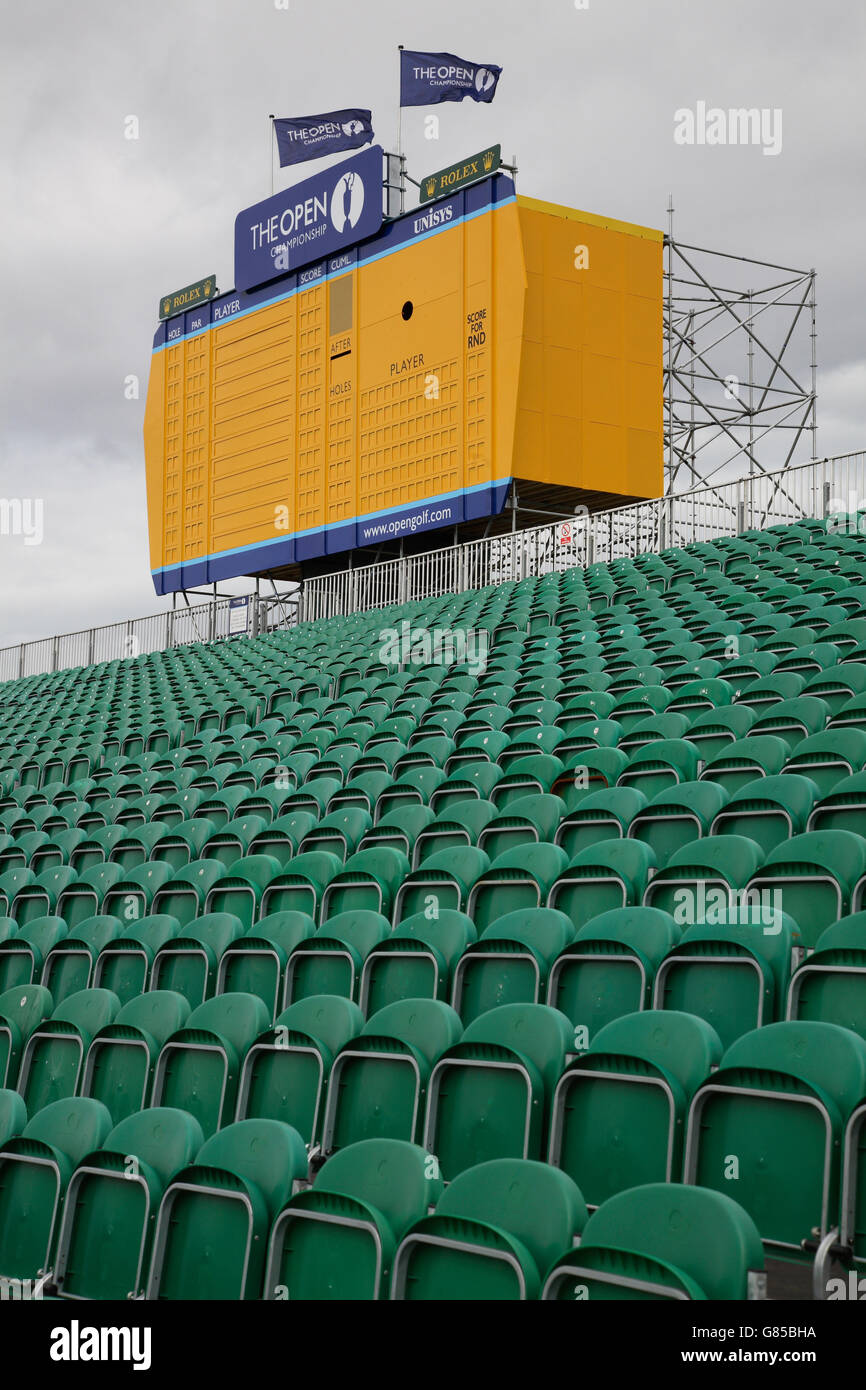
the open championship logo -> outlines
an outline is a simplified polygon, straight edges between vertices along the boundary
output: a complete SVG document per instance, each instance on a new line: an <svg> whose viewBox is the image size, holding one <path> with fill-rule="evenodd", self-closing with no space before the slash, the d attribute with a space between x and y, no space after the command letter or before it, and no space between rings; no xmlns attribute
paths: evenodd
<svg viewBox="0 0 866 1390"><path fill-rule="evenodd" d="M495 75L488 69L484 67L477 68L474 80L474 84L476 89L480 94L490 90L495 82Z"/></svg>
<svg viewBox="0 0 866 1390"><path fill-rule="evenodd" d="M330 212L331 222L338 233L346 232L357 225L364 207L365 193L363 181L357 173L350 171L341 177L335 188L331 199Z"/></svg>
<svg viewBox="0 0 866 1390"><path fill-rule="evenodd" d="M342 123L342 131L347 136L353 136L361 133L364 129L364 124L356 118L349 119L349 121Z"/></svg>

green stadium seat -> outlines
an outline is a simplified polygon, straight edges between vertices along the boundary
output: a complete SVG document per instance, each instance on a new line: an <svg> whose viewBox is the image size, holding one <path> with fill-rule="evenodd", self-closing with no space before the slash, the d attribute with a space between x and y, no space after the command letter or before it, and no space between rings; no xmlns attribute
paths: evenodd
<svg viewBox="0 0 866 1390"><path fill-rule="evenodd" d="M459 1017L449 1005L429 998L395 1001L373 1015L354 1038L346 1042L334 1060L328 1083L321 1144L324 1155L365 1139L392 1138L415 1142L423 1126L426 1089L431 1071L444 1052L458 1042L463 1031Z"/></svg>
<svg viewBox="0 0 866 1390"><path fill-rule="evenodd" d="M657 866L664 866L673 854L694 840L710 834L714 818L727 802L727 792L716 783L705 781L687 781L677 785L661 788L642 810L632 818L628 830L628 837L648 846L653 852Z"/></svg>
<svg viewBox="0 0 866 1390"><path fill-rule="evenodd" d="M771 1024L740 1037L724 1054L720 1068L696 1091L689 1110L683 1176L687 1183L735 1195L757 1226L766 1249L778 1257L795 1262L804 1258L803 1241L820 1240L838 1224L839 1183L838 1153L846 1119L866 1090L866 1042L848 1030L829 1023L788 1021Z"/></svg>
<svg viewBox="0 0 866 1390"><path fill-rule="evenodd" d="M18 836L10 841L0 852L0 873L4 873L13 868L30 868L32 858L42 848L50 846L52 842L47 834L40 830L27 832Z"/></svg>
<svg viewBox="0 0 866 1390"><path fill-rule="evenodd" d="M87 920L53 946L45 958L39 982L49 989L56 1005L74 993L89 988L93 980L94 966L99 953L122 933L123 927L115 916L96 916Z"/></svg>
<svg viewBox="0 0 866 1390"><path fill-rule="evenodd" d="M436 1156L446 1182L473 1165L498 1157L541 1158L550 1101L573 1041L571 1022L556 1010L542 1004L505 1004L478 1017L467 1027L460 1042L446 1052L433 1069L428 1086L424 1144Z"/></svg>
<svg viewBox="0 0 866 1390"><path fill-rule="evenodd" d="M246 929L250 928L260 915L262 899L270 884L282 876L282 866L278 860L266 855L250 855L235 860L230 869L208 891L205 901L205 914L230 913L238 917Z"/></svg>
<svg viewBox="0 0 866 1390"><path fill-rule="evenodd" d="M551 1264L540 1296L544 1301L679 1300L754 1300L766 1297L766 1278L761 1238L749 1214L729 1195L674 1183L651 1183L612 1196L587 1220L578 1249L568 1249Z"/></svg>
<svg viewBox="0 0 866 1390"><path fill-rule="evenodd" d="M344 807L324 817L307 831L299 847L299 852L304 853L315 850L326 851L334 855L343 864L359 848L365 834L372 826L373 820L369 813L358 807Z"/></svg>
<svg viewBox="0 0 866 1390"><path fill-rule="evenodd" d="M154 856L156 848L163 838L170 835L169 825L162 823L151 823L122 836L112 847L109 854L109 862L116 863L125 873L140 867ZM82 838L86 838L84 832L74 832L81 834Z"/></svg>
<svg viewBox="0 0 866 1390"><path fill-rule="evenodd" d="M260 998L237 992L209 999L192 1010L182 1027L170 1036L161 1048L155 1067L151 1103L155 1105L175 1105L193 1115L200 1123L206 1137L229 1123L234 1113L241 1066L247 1051L269 1023L268 1013Z"/></svg>
<svg viewBox="0 0 866 1390"><path fill-rule="evenodd" d="M272 879L262 894L260 912L262 917L287 910L304 912L318 922L324 893L329 883L342 869L340 859L324 850L295 855L283 873Z"/></svg>
<svg viewBox="0 0 866 1390"><path fill-rule="evenodd" d="M0 1150L6 1145L8 1141L19 1136L27 1125L27 1111L23 1100L16 1090L5 1088L0 1088Z"/></svg>
<svg viewBox="0 0 866 1390"><path fill-rule="evenodd" d="M290 955L286 966L283 1002L284 1007L311 995L332 994L351 999L357 998L361 973L364 963L372 950L390 935L391 927L387 918L371 910L360 908L337 914L321 925L315 936L299 942Z"/></svg>
<svg viewBox="0 0 866 1390"><path fill-rule="evenodd" d="M313 919L304 913L285 911L273 914L252 925L243 936L227 946L219 958L215 993L242 992L255 994L264 1002L272 1018L276 1017L283 991L285 970L289 956L298 944L313 937L316 929Z"/></svg>
<svg viewBox="0 0 866 1390"><path fill-rule="evenodd" d="M499 814L492 802L477 797L451 803L435 815L428 807L423 811L427 819L418 828L413 840L407 842L406 853L410 859L413 870L424 865L425 861L441 851L463 847L477 847L479 837L485 828ZM393 813L407 820L408 812Z"/></svg>
<svg viewBox="0 0 866 1390"><path fill-rule="evenodd" d="M363 1017L357 1005L344 998L328 995L314 995L292 1004L278 1016L274 1025L259 1035L249 1048L243 1061L238 1089L236 1119L259 1118L277 1119L294 1126L309 1149L319 1139L325 1096L335 1054L363 1028Z"/></svg>
<svg viewBox="0 0 866 1390"><path fill-rule="evenodd" d="M358 996L361 1010L367 1016L400 999L422 998L450 1000L454 967L467 946L477 938L474 923L460 911L436 906L406 918L369 952L363 964Z"/></svg>
<svg viewBox="0 0 866 1390"><path fill-rule="evenodd" d="M396 891L393 907L393 920L396 925L419 912L440 913L445 910L465 911L473 887L490 863L488 856L475 847L469 846L438 851L425 860L421 866L407 874Z"/></svg>
<svg viewBox="0 0 866 1390"><path fill-rule="evenodd" d="M15 903L20 892L27 886L35 882L35 876L31 870L21 866L8 869L0 875L0 914L13 917L17 922L18 914L15 910Z"/></svg>
<svg viewBox="0 0 866 1390"><path fill-rule="evenodd" d="M300 851L300 846L305 836L317 823L314 815L308 811L295 811L275 818L252 842L251 849L254 854L266 854L278 860L284 868Z"/></svg>
<svg viewBox="0 0 866 1390"><path fill-rule="evenodd" d="M126 1299L142 1297L148 1267L155 1214L170 1178L193 1162L204 1140L196 1119L175 1108L154 1108L124 1117L105 1138L104 1143L80 1162L69 1181L57 1245L52 1281L61 1297L79 1299Z"/></svg>
<svg viewBox="0 0 866 1390"><path fill-rule="evenodd" d="M553 840L566 809L564 803L557 797L541 794L522 797L508 803L507 808L499 811L495 818L486 825L478 837L478 846L492 861L508 849L525 845Z"/></svg>
<svg viewBox="0 0 866 1390"><path fill-rule="evenodd" d="M15 985L0 995L0 1080L4 1088L16 1086L22 1053L31 1035L52 1012L54 1005L49 991L38 985L25 983Z"/></svg>
<svg viewBox="0 0 866 1390"><path fill-rule="evenodd" d="M463 765L443 780L430 796L429 807L437 817L456 806L468 800L479 799L489 802L495 788L503 779L503 771L496 763L484 761Z"/></svg>
<svg viewBox="0 0 866 1390"><path fill-rule="evenodd" d="M529 753L512 760L502 770L502 775L489 792L489 796L500 812L510 808L513 803L530 795L540 795L553 792L562 777L567 776L566 765L561 757L544 753ZM599 755L590 753L572 755L581 759ZM601 750L612 754L616 750Z"/></svg>
<svg viewBox="0 0 866 1390"><path fill-rule="evenodd" d="M385 846L370 850L362 850L351 856L340 870L329 882L323 893L319 920L324 924L331 918L349 911L370 911L378 913L390 919L396 894L410 870L409 859L397 850Z"/></svg>
<svg viewBox="0 0 866 1390"><path fill-rule="evenodd" d="M592 918L612 909L639 905L655 864L655 856L650 848L639 841L627 839L612 839L584 848L564 867L549 888L547 906L565 912L578 929Z"/></svg>
<svg viewBox="0 0 866 1390"><path fill-rule="evenodd" d="M112 825L104 825L89 832L85 832L85 836L73 850L70 856L70 865L81 878L86 871L107 862L112 848L126 836L122 826Z"/></svg>
<svg viewBox="0 0 866 1390"><path fill-rule="evenodd" d="M644 905L657 907L671 913L678 925L683 926L706 919L709 911L715 912L738 904L764 860L763 851L755 842L741 835L717 835L695 841L674 852L664 867L660 869L648 884L643 896Z"/></svg>
<svg viewBox="0 0 866 1390"><path fill-rule="evenodd" d="M480 934L498 918L514 911L557 905L547 901L552 888L568 862L565 852L559 846L543 843L534 843L506 850L477 877L469 892L466 910ZM432 859L428 864L428 872L432 864Z"/></svg>
<svg viewBox="0 0 866 1390"><path fill-rule="evenodd" d="M91 982L93 986L111 989L124 1005L149 987L154 958L163 945L181 935L181 924L177 919L168 915L148 915L130 924L122 934L109 935L100 949L94 964Z"/></svg>
<svg viewBox="0 0 866 1390"><path fill-rule="evenodd" d="M853 1107L846 1123L842 1144L841 1182L838 1226L828 1229L816 1250L813 1272L813 1299L830 1298L828 1277L830 1262L834 1257L842 1255L843 1266L853 1267L858 1272L866 1259L866 1246L863 1231L864 1191L864 1162L863 1127L866 1120L866 1101L862 1097Z"/></svg>
<svg viewBox="0 0 866 1390"><path fill-rule="evenodd" d="M267 828L268 821L263 817L251 814L237 817L216 830L208 839L200 854L203 859L216 859L227 869L231 869L240 858L251 853L250 846L257 835Z"/></svg>
<svg viewBox="0 0 866 1390"><path fill-rule="evenodd" d="M839 707L829 720L828 728L834 730L848 730L855 729L859 731L866 729L866 696L862 693L858 693Z"/></svg>
<svg viewBox="0 0 866 1390"><path fill-rule="evenodd" d="M598 1032L588 1049L568 1065L556 1087L551 1108L548 1161L574 1178L580 1172L584 1197L590 1207L598 1207L615 1193L649 1182L675 1180L681 1171L684 1122L692 1094L718 1064L723 1051L719 1037L709 1023L684 1012L649 1009L611 1021Z"/></svg>
<svg viewBox="0 0 866 1390"><path fill-rule="evenodd" d="M89 1098L60 1099L31 1117L19 1136L9 1139L0 1152L0 1267L5 1278L36 1280L42 1272L51 1269L64 1197L73 1171L86 1155L102 1146L113 1124L105 1106Z"/></svg>
<svg viewBox="0 0 866 1390"><path fill-rule="evenodd" d="M183 927L180 934L168 938L155 954L151 969L150 988L174 990L183 995L194 1009L214 994L219 963L225 950L244 935L244 923L231 913L210 913L196 919Z"/></svg>
<svg viewBox="0 0 866 1390"><path fill-rule="evenodd" d="M303 1142L295 1129L276 1120L252 1119L235 1122L206 1140L193 1164L178 1171L164 1192L157 1216L146 1293L147 1299L260 1299L262 1280L268 1236L274 1218L284 1205L295 1184L307 1175L307 1160Z"/></svg>
<svg viewBox="0 0 866 1390"><path fill-rule="evenodd" d="M735 791L713 820L711 834L743 835L758 844L765 855L788 839L805 832L812 809L819 795L817 786L810 778L793 773L759 778Z"/></svg>
<svg viewBox="0 0 866 1390"><path fill-rule="evenodd" d="M832 719L854 696L866 694L866 666L862 663L845 662L822 669L809 677L803 693L820 698L828 705ZM866 637L866 627L862 636ZM837 649L842 651L841 644Z"/></svg>
<svg viewBox="0 0 866 1390"><path fill-rule="evenodd" d="M665 712L639 721L631 727L628 733L621 734L617 747L630 758L634 753L650 744L655 744L688 738L689 720L685 714Z"/></svg>
<svg viewBox="0 0 866 1390"><path fill-rule="evenodd" d="M689 926L656 970L652 1003L655 1009L677 1009L706 1020L718 1034L725 1049L746 1032L784 1018L786 998L794 954L802 955L796 924L784 913L746 907L716 914L708 921Z"/></svg>
<svg viewBox="0 0 866 1390"><path fill-rule="evenodd" d="M818 937L813 950L792 975L787 995L786 1017L791 1020L828 1022L840 1025L866 1039L866 912L861 911L842 918L824 929Z"/></svg>
<svg viewBox="0 0 866 1390"><path fill-rule="evenodd" d="M107 1106L116 1124L149 1104L156 1062L160 1051L170 1036L186 1025L191 1006L182 995L172 991L154 990L134 997L119 1010L112 1021L105 1024L93 1036L88 1048L80 1078L80 1094L98 1099Z"/></svg>
<svg viewBox="0 0 866 1390"><path fill-rule="evenodd" d="M376 849L383 846L399 851L411 862L417 851L417 841L424 831L435 819L434 812L427 806L412 804L390 811L366 832L360 843L360 850Z"/></svg>
<svg viewBox="0 0 866 1390"><path fill-rule="evenodd" d="M439 1198L434 1214L419 1219L404 1236L394 1257L391 1298L399 1300L428 1301L526 1300L538 1298L545 1272L558 1252L575 1244L586 1224L587 1212L580 1190L566 1174L534 1160L506 1158L487 1161L459 1174Z"/></svg>
<svg viewBox="0 0 866 1390"><path fill-rule="evenodd" d="M85 989L71 995L53 1009L50 1018L43 1018L33 1030L22 1047L19 1070L16 1085L32 1115L55 1101L71 1097L76 1094L83 1069L86 1053L95 1034L113 1021L120 1008L120 1001L110 991Z"/></svg>
<svg viewBox="0 0 866 1390"><path fill-rule="evenodd" d="M548 908L530 908L507 913L486 927L479 939L467 945L453 969L451 1003L465 1025L490 1009L508 1003L544 1003L551 964L575 938L575 927L564 913Z"/></svg>
<svg viewBox="0 0 866 1390"><path fill-rule="evenodd" d="M746 737L753 726L757 717L756 712L743 705L730 705L717 710L706 710L697 715L691 722L688 733L689 742L698 749L698 755L705 765L727 749L730 744Z"/></svg>
<svg viewBox="0 0 866 1390"><path fill-rule="evenodd" d="M798 744L784 770L785 774L803 775L816 785L821 795L827 795L842 781L862 771L866 762L866 732L853 728L843 730L829 730L804 739Z"/></svg>
<svg viewBox="0 0 866 1390"><path fill-rule="evenodd" d="M754 873L748 885L749 894L773 895L774 905L790 915L799 925L803 947L812 950L822 930L851 911L858 911L866 879L866 844L861 837L845 830L820 830L796 836L780 845L769 853L760 869Z"/></svg>
<svg viewBox="0 0 866 1390"><path fill-rule="evenodd" d="M66 924L60 916L49 916L31 922L23 926L13 923L16 929L14 934L4 932L0 945L0 992L19 984L28 984L40 979L45 960L50 952L69 933Z"/></svg>
<svg viewBox="0 0 866 1390"><path fill-rule="evenodd" d="M647 799L641 791L631 787L614 787L592 793L584 798L577 807L563 817L553 838L554 843L560 846L572 858L585 848L593 846L604 840L625 838L633 819L646 807Z"/></svg>
<svg viewBox="0 0 866 1390"><path fill-rule="evenodd" d="M568 1017L574 1029L575 1050L584 1050L602 1027L613 1020L649 1007L655 974L660 963L679 938L680 931L670 914L655 908L634 906L609 910L591 918L577 933L575 941L565 947L550 967L546 1002Z"/></svg>
<svg viewBox="0 0 866 1390"><path fill-rule="evenodd" d="M168 864L157 862L148 862L114 881L107 889L100 909L103 914L116 916L125 924L138 920L152 912L160 911L154 905L156 897L169 881L173 881L173 872Z"/></svg>
<svg viewBox="0 0 866 1390"><path fill-rule="evenodd" d="M317 1173L313 1186L296 1194L285 1204L273 1223L264 1282L264 1299L364 1301L387 1297L393 1259L402 1237L439 1199L443 1188L435 1159L421 1148L402 1140L371 1138L337 1151Z"/></svg>

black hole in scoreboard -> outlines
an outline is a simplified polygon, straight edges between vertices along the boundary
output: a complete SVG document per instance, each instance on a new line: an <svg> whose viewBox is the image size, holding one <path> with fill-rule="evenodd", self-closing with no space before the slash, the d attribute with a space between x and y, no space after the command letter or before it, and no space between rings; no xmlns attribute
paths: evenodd
<svg viewBox="0 0 866 1390"><path fill-rule="evenodd" d="M407 300L402 307L402 316L404 320L408 320L412 317L414 310L414 305L411 300Z"/></svg>

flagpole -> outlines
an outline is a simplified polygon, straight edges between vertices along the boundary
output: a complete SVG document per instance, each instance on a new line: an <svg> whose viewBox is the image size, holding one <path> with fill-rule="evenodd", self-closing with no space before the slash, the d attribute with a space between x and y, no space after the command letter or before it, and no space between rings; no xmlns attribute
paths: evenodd
<svg viewBox="0 0 866 1390"><path fill-rule="evenodd" d="M269 137L268 141L269 145L270 181L270 190L272 196L274 193L274 170L273 151L274 123L275 117L274 113L270 113L268 118L269 122Z"/></svg>
<svg viewBox="0 0 866 1390"><path fill-rule="evenodd" d="M405 181L403 175L402 130L402 61L400 57L399 62L398 106L397 125L397 150L400 186L400 213L405 212ZM398 44L398 53L402 55L404 44Z"/></svg>

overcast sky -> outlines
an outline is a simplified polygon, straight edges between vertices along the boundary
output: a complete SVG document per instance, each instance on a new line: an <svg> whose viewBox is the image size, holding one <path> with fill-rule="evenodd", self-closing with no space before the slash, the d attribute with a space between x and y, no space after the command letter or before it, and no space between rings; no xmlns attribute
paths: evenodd
<svg viewBox="0 0 866 1390"><path fill-rule="evenodd" d="M440 139L426 141L422 108L404 112L404 148L416 179L497 139L518 160L521 193L664 228L668 193L674 193L676 235L684 241L818 269L819 455L866 447L866 346L864 340L863 72L866 53L866 6L849 0L594 0L579 10L573 0L366 0L231 0L43 0L33 5L1 0L0 109L2 116L0 231L4 279L0 320L0 498L42 498L45 539L36 547L0 534L0 646L160 610L149 574L141 426L158 297L216 270L220 287L231 288L235 213L270 193L267 114L304 115L349 105L372 106L377 139L392 147L397 117L397 43L504 66L494 104L455 103L439 105ZM782 148L775 157L756 147L687 147L674 142L674 112L698 104L782 110ZM140 399L125 400L124 382L132 374L141 380ZM139 139L125 139L129 116L139 119ZM320 165L295 168L299 179Z"/></svg>

